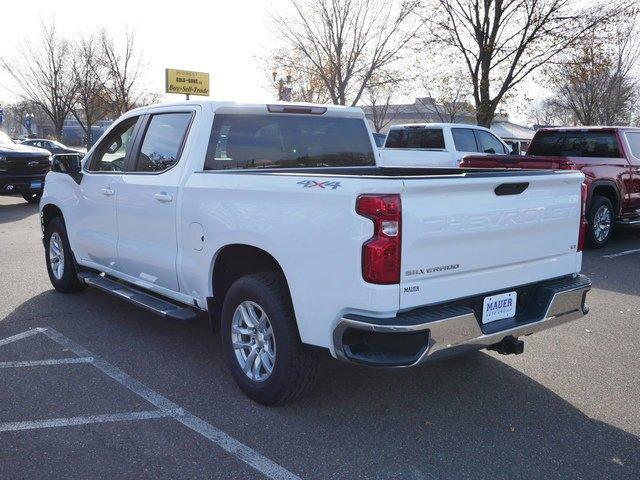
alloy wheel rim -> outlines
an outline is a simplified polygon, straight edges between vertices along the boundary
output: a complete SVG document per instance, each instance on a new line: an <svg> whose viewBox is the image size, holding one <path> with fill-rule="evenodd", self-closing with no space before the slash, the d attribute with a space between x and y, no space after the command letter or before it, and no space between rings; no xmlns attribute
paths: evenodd
<svg viewBox="0 0 640 480"><path fill-rule="evenodd" d="M594 222L593 229L595 238L598 242L602 242L608 237L611 227L611 211L605 204L599 207L594 216Z"/></svg>
<svg viewBox="0 0 640 480"><path fill-rule="evenodd" d="M64 273L64 251L60 235L56 231L50 236L49 247L49 258L51 270L54 276L57 280L61 280Z"/></svg>
<svg viewBox="0 0 640 480"><path fill-rule="evenodd" d="M244 373L251 381L262 382L267 380L272 374L276 359L276 346L274 333L269 319L266 313L257 303L250 301L243 301L236 309L232 318L231 333L231 338L236 360Z"/></svg>

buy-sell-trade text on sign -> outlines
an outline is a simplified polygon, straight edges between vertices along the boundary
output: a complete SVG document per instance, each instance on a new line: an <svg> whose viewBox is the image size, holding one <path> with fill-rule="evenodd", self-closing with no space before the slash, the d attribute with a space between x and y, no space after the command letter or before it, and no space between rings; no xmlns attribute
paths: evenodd
<svg viewBox="0 0 640 480"><path fill-rule="evenodd" d="M209 73L191 71L174 69L166 69L166 92L189 95L209 96Z"/></svg>

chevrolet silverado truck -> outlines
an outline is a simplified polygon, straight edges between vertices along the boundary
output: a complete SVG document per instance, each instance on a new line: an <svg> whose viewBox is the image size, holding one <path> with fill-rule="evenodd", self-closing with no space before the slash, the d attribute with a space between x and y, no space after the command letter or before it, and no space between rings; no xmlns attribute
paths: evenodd
<svg viewBox="0 0 640 480"><path fill-rule="evenodd" d="M600 248L607 244L611 236L614 224L623 225L640 224L640 129L629 127L574 127L572 128L545 128L537 131L525 156L467 156L461 163L461 167L547 169L578 170L584 172L587 191L586 218L588 225L587 241L590 247Z"/></svg>
<svg viewBox="0 0 640 480"><path fill-rule="evenodd" d="M51 153L39 148L14 143L4 132L0 132L0 195L7 195L20 194L27 202L37 204L41 198L46 174L49 172L51 164Z"/></svg>
<svg viewBox="0 0 640 480"><path fill-rule="evenodd" d="M362 111L358 108L301 104L246 104L200 101L137 108L118 119L79 164L55 158L40 205L46 265L52 286L60 292L80 292L89 285L170 319L193 322L198 311L206 312L214 330L219 329L224 357L236 382L249 397L264 404L280 404L302 396L313 385L319 356L324 351L341 360L374 367L408 367L458 353L489 347L504 354L522 352L521 337L584 316L590 280L581 274L581 206L583 175L575 171L540 171L383 168Z"/></svg>
<svg viewBox="0 0 640 480"><path fill-rule="evenodd" d="M467 155L506 155L513 152L510 147L488 129L474 125L443 123L412 124L395 125L390 128L385 140L384 147L381 151L382 161L382 166L405 167L434 167L457 168L461 160Z"/></svg>

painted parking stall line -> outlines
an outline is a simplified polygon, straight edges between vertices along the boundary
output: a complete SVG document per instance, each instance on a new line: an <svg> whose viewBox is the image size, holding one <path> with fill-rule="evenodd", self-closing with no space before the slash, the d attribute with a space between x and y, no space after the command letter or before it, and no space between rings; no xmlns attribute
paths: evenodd
<svg viewBox="0 0 640 480"><path fill-rule="evenodd" d="M160 394L99 357L50 327L40 327L0 340L0 346L41 333L45 335L59 345L78 356L74 358L8 362L1 362L0 366L11 368L86 363L93 366L123 386L155 406L157 410L85 416L28 421L0 423L0 432L62 427L100 423L134 421L161 418L171 418L210 441L210 442L253 468L261 474L275 480L301 480L298 476L217 428L189 412Z"/></svg>
<svg viewBox="0 0 640 480"><path fill-rule="evenodd" d="M603 258L615 258L631 254L640 252L640 248L636 248L638 249L633 249L613 254L603 255Z"/></svg>
<svg viewBox="0 0 640 480"><path fill-rule="evenodd" d="M90 424L153 419L165 418L170 416L169 412L157 410L151 411L144 411L114 414L108 414L49 419L33 421L25 421L0 423L0 432L16 431L37 429L86 425Z"/></svg>
<svg viewBox="0 0 640 480"><path fill-rule="evenodd" d="M6 345L22 339L30 337L39 333L43 332L44 328L36 328L29 330L0 340L0 346Z"/></svg>
<svg viewBox="0 0 640 480"><path fill-rule="evenodd" d="M93 362L93 357L75 357L73 358L52 359L29 361L18 361L0 362L0 369L7 368L14 368L57 365L90 363Z"/></svg>

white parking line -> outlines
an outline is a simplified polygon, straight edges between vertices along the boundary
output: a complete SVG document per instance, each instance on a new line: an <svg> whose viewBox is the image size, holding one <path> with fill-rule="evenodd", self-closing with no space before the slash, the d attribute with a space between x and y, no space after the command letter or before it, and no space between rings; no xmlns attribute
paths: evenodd
<svg viewBox="0 0 640 480"><path fill-rule="evenodd" d="M298 476L264 456L222 431L192 414L101 358L96 356L80 345L74 342L52 328L48 327L34 329L0 341L0 346L41 332L60 345L76 354L83 359L92 358L91 364L111 378L157 407L159 411L141 412L136 412L124 414L102 415L45 420L30 422L15 422L0 424L0 431L7 431L34 428L45 428L70 425L81 425L90 423L115 421L136 420L142 418L131 418L130 415L159 415L148 418L170 417L207 439L211 442L253 468L266 477L277 480L301 480Z"/></svg>
<svg viewBox="0 0 640 480"><path fill-rule="evenodd" d="M634 249L621 252L613 254L605 255L603 255L603 258L614 258L626 255L635 253L640 252L640 248L636 249Z"/></svg>
<svg viewBox="0 0 640 480"><path fill-rule="evenodd" d="M37 334L42 332L45 329L39 328L35 328L28 331L9 337L0 340L0 346L8 344Z"/></svg>
<svg viewBox="0 0 640 480"><path fill-rule="evenodd" d="M5 368L15 368L24 367L43 366L55 365L70 364L74 364L89 363L93 362L93 357L85 357L79 358L75 357L73 358L49 359L45 360L25 361L18 361L0 362L0 369Z"/></svg>
<svg viewBox="0 0 640 480"><path fill-rule="evenodd" d="M171 413L157 410L145 411L114 414L109 414L50 419L31 421L27 421L0 423L0 432L15 431L37 429L59 427L74 426L101 423L138 420L155 419L160 418L169 417Z"/></svg>

